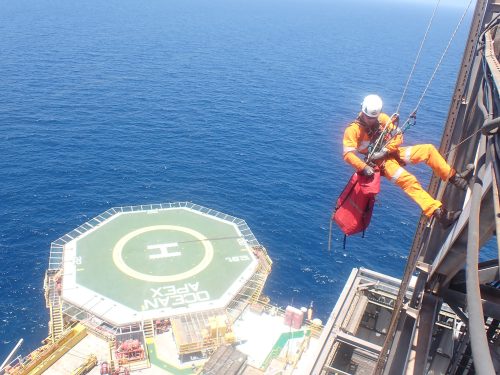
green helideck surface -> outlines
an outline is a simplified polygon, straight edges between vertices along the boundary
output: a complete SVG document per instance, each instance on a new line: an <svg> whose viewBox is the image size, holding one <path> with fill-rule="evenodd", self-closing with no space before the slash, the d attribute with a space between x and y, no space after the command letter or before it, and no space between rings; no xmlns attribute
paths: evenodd
<svg viewBox="0 0 500 375"><path fill-rule="evenodd" d="M167 308L184 308L191 304L219 299L234 284L241 279L242 274L252 262L251 250L246 246L236 225L196 211L183 208L175 208L163 210L119 213L82 236L76 242L76 283L136 311L146 311Z"/></svg>

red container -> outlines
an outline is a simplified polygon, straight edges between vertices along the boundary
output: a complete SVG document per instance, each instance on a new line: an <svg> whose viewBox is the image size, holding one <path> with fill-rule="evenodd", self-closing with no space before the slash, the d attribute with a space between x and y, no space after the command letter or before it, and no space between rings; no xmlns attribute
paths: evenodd
<svg viewBox="0 0 500 375"><path fill-rule="evenodd" d="M294 313L291 326L295 329L300 329L303 323L304 319L304 314L302 311L298 310L298 311Z"/></svg>
<svg viewBox="0 0 500 375"><path fill-rule="evenodd" d="M302 311L298 309L291 306L287 306L285 313L284 324L293 328L297 329L301 327L303 322L303 319L304 315Z"/></svg>
<svg viewBox="0 0 500 375"><path fill-rule="evenodd" d="M288 326L291 326L292 324L294 314L293 309L293 307L289 306L288 305L285 311L284 324Z"/></svg>

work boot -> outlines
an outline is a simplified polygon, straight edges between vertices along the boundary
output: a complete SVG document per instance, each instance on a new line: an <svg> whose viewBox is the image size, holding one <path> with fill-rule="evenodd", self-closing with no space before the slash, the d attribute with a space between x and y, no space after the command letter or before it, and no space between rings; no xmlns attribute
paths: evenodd
<svg viewBox="0 0 500 375"><path fill-rule="evenodd" d="M443 228L444 229L448 228L450 226L455 222L458 220L462 211L461 210L455 211L448 211L444 208L442 207L437 209L436 209L433 214L433 215Z"/></svg>
<svg viewBox="0 0 500 375"><path fill-rule="evenodd" d="M472 177L474 170L474 165L472 164L468 164L465 170L461 172L456 172L451 178L450 176L449 182L451 183L458 188L462 190L466 190L471 177Z"/></svg>

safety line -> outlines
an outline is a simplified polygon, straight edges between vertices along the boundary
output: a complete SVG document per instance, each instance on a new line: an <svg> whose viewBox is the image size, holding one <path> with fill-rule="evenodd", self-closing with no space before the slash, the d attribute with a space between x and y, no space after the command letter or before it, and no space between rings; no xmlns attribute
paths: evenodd
<svg viewBox="0 0 500 375"><path fill-rule="evenodd" d="M479 128L469 136L465 138L453 147L447 152L442 156L446 156L457 148L465 142L474 136L482 130L482 128Z"/></svg>
<svg viewBox="0 0 500 375"><path fill-rule="evenodd" d="M430 19L428 24L427 29L422 40L416 57L404 88L403 93L400 100L395 113L399 113L400 107L402 103L407 90L408 86L420 57L421 52L430 29L437 10L440 3L440 0L438 0L435 7L432 15Z"/></svg>
<svg viewBox="0 0 500 375"><path fill-rule="evenodd" d="M450 39L433 72L430 79L427 84L413 112L416 112L426 94L427 91L435 77L436 74L453 40L469 9L472 2L472 0L469 0L469 2L467 6L450 38Z"/></svg>
<svg viewBox="0 0 500 375"><path fill-rule="evenodd" d="M208 241L213 241L226 240L237 239L241 239L244 237L242 236L230 236L226 237L220 237L208 238L201 240L197 240L199 239L193 240L179 241L176 243L181 244L190 243Z"/></svg>
<svg viewBox="0 0 500 375"><path fill-rule="evenodd" d="M387 140L384 144L381 149L387 145L394 137L395 135L404 133L410 126L406 126L416 114L417 111L429 88L433 80L454 38L468 11L473 0L469 0L469 2L449 40L447 45L440 58L431 76L418 101L416 106L405 121L401 127L398 127L399 132L397 132ZM381 134L381 136L376 140L375 147L372 148L373 152L371 154L377 151L379 151L376 146L380 143L382 135L383 137L386 134ZM398 107L399 110L399 104Z"/></svg>

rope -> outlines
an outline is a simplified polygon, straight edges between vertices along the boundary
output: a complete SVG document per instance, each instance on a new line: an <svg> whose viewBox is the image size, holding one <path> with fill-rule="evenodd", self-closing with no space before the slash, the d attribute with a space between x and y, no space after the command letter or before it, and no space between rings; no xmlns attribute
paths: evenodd
<svg viewBox="0 0 500 375"><path fill-rule="evenodd" d="M400 100L395 113L399 113L399 110L405 96L408 86L420 57L421 52L430 29L437 10L440 3L440 0L438 0L435 7L432 15L430 19L428 24L427 29L421 42L420 45L417 55L413 64L411 71L407 80Z"/></svg>
<svg viewBox="0 0 500 375"><path fill-rule="evenodd" d="M469 136L465 138L453 147L447 152L442 156L446 156L457 148L465 142L474 136L483 129L481 128L479 128Z"/></svg>
<svg viewBox="0 0 500 375"><path fill-rule="evenodd" d="M331 217L330 218L329 229L328 246L328 251L330 254L331 250L331 246L332 234L332 229L333 221Z"/></svg>
<svg viewBox="0 0 500 375"><path fill-rule="evenodd" d="M245 238L242 236L230 236L226 237L220 237L208 238L201 240L198 239L192 240L179 241L176 243L181 244L190 243L208 241L214 241L225 240L238 239Z"/></svg>
<svg viewBox="0 0 500 375"><path fill-rule="evenodd" d="M385 139L385 138L389 131L389 125L398 114L394 112L389 118L384 124L384 125L380 133L380 134L375 141L375 142L369 145L369 151L366 158L366 162L370 162L372 157L374 153L380 151L386 146L388 142L382 143Z"/></svg>
<svg viewBox="0 0 500 375"><path fill-rule="evenodd" d="M403 125L399 128L399 133L403 133L414 124L410 121L416 117L416 113L430 86L433 81L438 70L452 42L468 11L473 0L469 0L469 2L459 21L454 30L449 40L447 45L442 54L432 74L419 99L415 108L414 109L405 121ZM386 146L394 137L398 132L397 132L387 140L382 148ZM406 91L406 86L401 100L398 106L398 111L404 95ZM415 60L414 68L420 54L420 49ZM434 17L433 13L428 28L429 29L431 24ZM424 41L427 35L427 31L421 44L421 49ZM375 146L380 143L380 136L376 142ZM413 69L407 82L407 85L413 73ZM374 151L378 151L377 147L373 147ZM373 153L373 151L369 156L368 161ZM440 0L438 0L439 5ZM434 11L435 12L437 5Z"/></svg>
<svg viewBox="0 0 500 375"><path fill-rule="evenodd" d="M456 27L451 36L449 41L434 70L415 108L413 111L415 113L420 105L422 101L425 96L427 91L435 77L436 74L455 36L468 11L473 0L469 0L469 2Z"/></svg>

